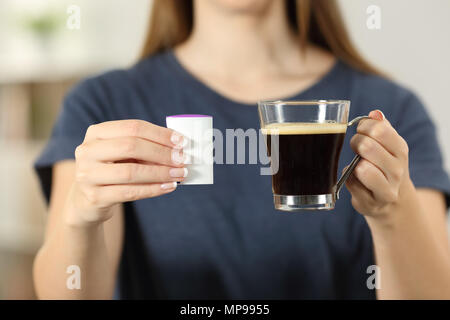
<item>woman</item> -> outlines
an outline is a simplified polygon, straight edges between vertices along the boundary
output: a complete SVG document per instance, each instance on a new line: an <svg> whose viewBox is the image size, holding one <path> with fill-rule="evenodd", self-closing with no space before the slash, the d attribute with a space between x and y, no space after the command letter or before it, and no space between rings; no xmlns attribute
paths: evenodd
<svg viewBox="0 0 450 320"><path fill-rule="evenodd" d="M450 258L445 223L446 205L444 195L450 194L450 183L444 170L432 122L419 101L413 94L378 75L376 70L361 58L350 42L334 1L208 0L180 1L156 0L143 59L129 70L117 70L84 81L68 94L48 145L36 164L50 208L45 241L35 260L34 277L39 298L112 298L152 298L450 298ZM371 119L362 121L355 132L348 133L340 163L348 163L356 151L363 159L357 167L334 211L330 213L280 214L273 209L270 179L259 175L259 165L215 165L215 185L177 187L176 182L184 180L185 170L181 160L183 136L164 127L166 115L185 113L211 114L214 118L214 126L224 132L228 128L259 128L255 101L281 98L293 100L318 99L347 99L352 101L351 117L370 113ZM72 265L80 266L81 289L67 289L67 268ZM375 291L370 285L371 267L377 263L381 289ZM380 111L372 111L371 106L379 106Z"/></svg>

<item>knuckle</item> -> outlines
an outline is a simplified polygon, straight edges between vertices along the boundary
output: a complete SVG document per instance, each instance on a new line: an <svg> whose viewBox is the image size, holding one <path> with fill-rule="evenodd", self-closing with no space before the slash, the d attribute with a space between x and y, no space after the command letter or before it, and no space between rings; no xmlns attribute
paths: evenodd
<svg viewBox="0 0 450 320"><path fill-rule="evenodd" d="M88 136L92 135L95 130L96 130L97 126L96 124L93 124L89 125L86 131L86 136Z"/></svg>
<svg viewBox="0 0 450 320"><path fill-rule="evenodd" d="M84 193L85 197L89 203L93 205L97 205L99 202L99 193L98 189L94 187L89 187L91 188L86 188L84 189Z"/></svg>
<svg viewBox="0 0 450 320"><path fill-rule="evenodd" d="M84 182L87 176L87 172L85 170L81 169L77 169L75 176L75 181L81 183L79 182Z"/></svg>
<svg viewBox="0 0 450 320"><path fill-rule="evenodd" d="M80 144L82 145L77 146L75 150L75 159L81 159L84 155L86 150L86 146L84 144Z"/></svg>
<svg viewBox="0 0 450 320"><path fill-rule="evenodd" d="M369 153L373 148L373 143L369 140L371 139L366 138L362 140L359 145L359 149L360 153L365 154Z"/></svg>
<svg viewBox="0 0 450 320"><path fill-rule="evenodd" d="M403 168L399 166L400 167L394 168L392 172L392 177L393 175L394 179L399 180L403 177L404 171L404 169Z"/></svg>
<svg viewBox="0 0 450 320"><path fill-rule="evenodd" d="M139 199L140 193L138 189L136 188L125 188L122 195L124 200L127 202L128 201L134 201L138 199Z"/></svg>
<svg viewBox="0 0 450 320"><path fill-rule="evenodd" d="M131 138L126 138L121 141L119 148L121 151L123 155L128 155L133 154L136 149L137 145L137 142L135 138L133 138L129 137Z"/></svg>
<svg viewBox="0 0 450 320"><path fill-rule="evenodd" d="M142 122L139 120L130 120L125 122L124 121L125 131L131 136L138 136L141 131L142 126Z"/></svg>
<svg viewBox="0 0 450 320"><path fill-rule="evenodd" d="M367 176L369 169L369 167L365 160L361 160L360 162L355 169L356 173L356 174L359 178L363 179Z"/></svg>
<svg viewBox="0 0 450 320"><path fill-rule="evenodd" d="M151 179L152 178L158 178L160 175L160 170L156 170L158 169L154 166L152 165L145 165L145 166L137 168L137 170L142 171L138 173L141 174L141 175Z"/></svg>
<svg viewBox="0 0 450 320"><path fill-rule="evenodd" d="M381 123L373 127L370 133L370 136L379 141L382 141L384 138L386 133L386 129L384 125L384 124Z"/></svg>
<svg viewBox="0 0 450 320"><path fill-rule="evenodd" d="M120 168L119 173L120 178L125 182L129 182L128 183L133 181L135 174L134 166L131 164L127 165L126 165Z"/></svg>
<svg viewBox="0 0 450 320"><path fill-rule="evenodd" d="M401 152L405 157L407 157L409 153L409 147L406 141L404 140L403 140Z"/></svg>
<svg viewBox="0 0 450 320"><path fill-rule="evenodd" d="M385 198L387 202L391 203L396 201L398 197L398 192L391 189L392 190L390 190L386 193Z"/></svg>

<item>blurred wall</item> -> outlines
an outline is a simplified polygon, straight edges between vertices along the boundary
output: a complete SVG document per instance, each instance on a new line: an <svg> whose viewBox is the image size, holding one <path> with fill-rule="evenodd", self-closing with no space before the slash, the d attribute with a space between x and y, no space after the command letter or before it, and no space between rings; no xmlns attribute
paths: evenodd
<svg viewBox="0 0 450 320"><path fill-rule="evenodd" d="M82 78L111 68L126 67L132 64L138 55L146 29L150 0L0 0L0 154L0 175L0 239L0 298L34 298L31 280L31 264L33 256L41 241L46 214L46 210L32 166L33 161L42 148L60 106L61 98L72 84ZM366 57L401 83L413 89L424 100L432 117L438 126L438 132L445 156L447 168L450 168L450 127L446 124L450 116L450 109L447 97L450 87L447 77L450 72L450 18L450 0L339 0L351 34L356 44ZM81 7L81 30L71 30L66 28L67 9L72 3ZM369 30L366 26L368 5L378 5L381 10L381 30ZM53 21L58 25L49 34L45 23Z"/></svg>
<svg viewBox="0 0 450 320"><path fill-rule="evenodd" d="M113 0L0 0L0 83L5 82L30 80L35 78L39 80L63 78L72 75L89 74L111 68L128 66L133 63L138 54L146 28L150 6L150 0ZM81 9L80 16L81 20L80 29L67 29L66 22L70 15L66 10L72 5L76 5Z"/></svg>
<svg viewBox="0 0 450 320"><path fill-rule="evenodd" d="M0 0L0 176L0 271L0 299L33 299L34 295L31 274L33 257L42 241L47 211L32 164L44 145L59 111L61 100L71 86L82 78L113 68L130 66L138 55L146 29L150 5L150 0ZM67 28L66 22L69 15L67 10L70 5L77 5L81 10L81 28L73 30Z"/></svg>
<svg viewBox="0 0 450 320"><path fill-rule="evenodd" d="M445 159L446 167L450 170L450 100L448 96L450 89L449 75L450 71L450 0L356 0L340 0L341 7L349 30L356 44L367 58L402 84L414 90L424 102L437 126L439 136ZM367 16L366 9L371 5L377 5L381 10L381 30L369 30L366 25Z"/></svg>

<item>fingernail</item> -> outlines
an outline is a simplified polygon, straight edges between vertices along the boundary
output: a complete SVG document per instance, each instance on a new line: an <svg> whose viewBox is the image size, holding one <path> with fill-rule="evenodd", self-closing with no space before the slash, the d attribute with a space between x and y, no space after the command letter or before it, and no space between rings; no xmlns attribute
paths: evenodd
<svg viewBox="0 0 450 320"><path fill-rule="evenodd" d="M173 182L169 183L165 183L161 185L161 189L167 190L171 189L175 189L177 187L177 183L176 182Z"/></svg>
<svg viewBox="0 0 450 320"><path fill-rule="evenodd" d="M173 168L169 170L169 175L174 178L186 177L188 174L188 169L186 168Z"/></svg>
<svg viewBox="0 0 450 320"><path fill-rule="evenodd" d="M385 119L385 117L381 110L375 110L370 113L371 117L375 119L375 120L379 120L381 121Z"/></svg>
<svg viewBox="0 0 450 320"><path fill-rule="evenodd" d="M186 159L186 156L179 150L176 149L172 151L172 156L171 154L172 161L174 164L179 165L185 163Z"/></svg>
<svg viewBox="0 0 450 320"><path fill-rule="evenodd" d="M178 144L173 147L175 149L182 149L187 146L188 142L188 139L187 138L183 136L181 140L182 141L178 143Z"/></svg>
<svg viewBox="0 0 450 320"><path fill-rule="evenodd" d="M171 141L174 145L174 148L181 149L187 144L187 140L183 135L179 133L174 131L171 137Z"/></svg>

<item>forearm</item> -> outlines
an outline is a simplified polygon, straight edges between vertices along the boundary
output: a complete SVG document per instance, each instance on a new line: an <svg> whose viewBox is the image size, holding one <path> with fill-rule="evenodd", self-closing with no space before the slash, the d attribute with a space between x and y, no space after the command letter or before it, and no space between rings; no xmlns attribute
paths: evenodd
<svg viewBox="0 0 450 320"><path fill-rule="evenodd" d="M399 200L399 205L394 207L388 218L372 217L365 217L368 223L372 233L374 244L376 262L380 269L380 280L381 288L377 293L379 299L450 299L450 255L447 245L434 233L427 217L430 213L421 205L412 182L408 181Z"/></svg>
<svg viewBox="0 0 450 320"><path fill-rule="evenodd" d="M55 226L54 230L47 238L35 259L34 268L34 280L38 297L42 299L110 299L113 293L114 277L108 255L104 236L103 223L87 227L73 226L64 219L60 219ZM67 268L73 265L78 266L80 271L80 289L72 288L66 284L72 274L67 272ZM70 206L66 206L65 211L73 210ZM69 212L64 212L62 216L66 216Z"/></svg>

